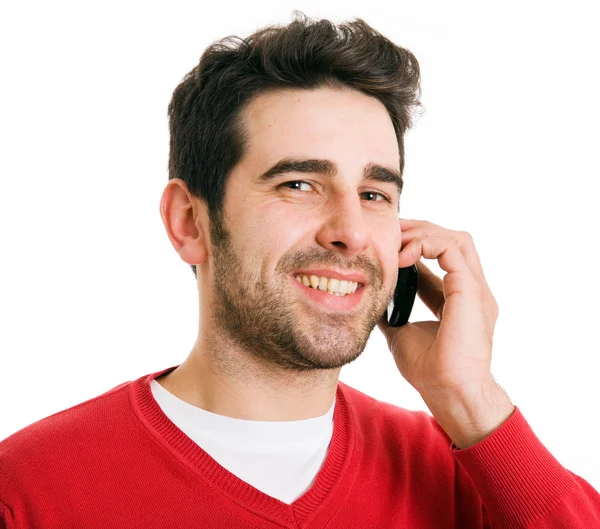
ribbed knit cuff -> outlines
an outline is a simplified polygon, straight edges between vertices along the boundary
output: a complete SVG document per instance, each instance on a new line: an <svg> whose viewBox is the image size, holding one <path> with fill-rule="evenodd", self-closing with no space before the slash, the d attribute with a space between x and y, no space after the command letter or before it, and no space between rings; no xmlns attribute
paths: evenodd
<svg viewBox="0 0 600 529"><path fill-rule="evenodd" d="M485 439L470 447L462 450L453 447L452 454L469 475L481 497L485 507L493 520L505 529L528 527L534 527L533 522L551 511L569 492L577 484L568 471L552 455L539 440L516 405L514 412L504 424Z"/></svg>

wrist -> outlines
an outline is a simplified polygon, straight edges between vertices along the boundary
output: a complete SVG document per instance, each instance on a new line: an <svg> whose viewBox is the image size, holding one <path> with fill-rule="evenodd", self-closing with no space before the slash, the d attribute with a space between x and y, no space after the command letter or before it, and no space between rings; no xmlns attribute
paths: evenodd
<svg viewBox="0 0 600 529"><path fill-rule="evenodd" d="M421 392L421 396L436 420L459 449L465 449L483 440L501 426L512 414L514 410L514 406L505 391L492 379L471 384L458 386L452 388L434 389L430 388Z"/></svg>

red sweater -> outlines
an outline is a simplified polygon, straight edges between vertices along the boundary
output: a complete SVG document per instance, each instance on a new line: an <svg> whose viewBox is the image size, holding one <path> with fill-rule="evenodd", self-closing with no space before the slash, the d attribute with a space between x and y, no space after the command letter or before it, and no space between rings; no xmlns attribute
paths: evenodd
<svg viewBox="0 0 600 529"><path fill-rule="evenodd" d="M517 407L508 421L486 439L468 449L458 450L429 413L409 411L374 399L339 381L334 412L334 429L328 455L311 488L290 506L258 490L223 468L166 417L152 396L149 380L175 368L170 368L120 385L99 396L30 425L0 443L0 528L142 528L146 529L209 528L238 529L274 528L380 529L562 528L600 528L600 496L586 481L564 468L539 441Z"/></svg>

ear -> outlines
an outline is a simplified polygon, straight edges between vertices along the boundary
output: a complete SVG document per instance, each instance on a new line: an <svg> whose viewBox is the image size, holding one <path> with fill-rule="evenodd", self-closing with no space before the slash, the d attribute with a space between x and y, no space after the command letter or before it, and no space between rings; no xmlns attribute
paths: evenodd
<svg viewBox="0 0 600 529"><path fill-rule="evenodd" d="M207 259L210 247L208 210L203 200L193 197L189 191L185 182L177 177L169 181L163 192L160 203L160 214L170 240L173 246L183 261L191 265L199 265Z"/></svg>

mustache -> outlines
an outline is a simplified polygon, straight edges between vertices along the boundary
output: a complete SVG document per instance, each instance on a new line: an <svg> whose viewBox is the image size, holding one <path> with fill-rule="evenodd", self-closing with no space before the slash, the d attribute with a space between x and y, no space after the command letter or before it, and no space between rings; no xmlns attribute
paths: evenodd
<svg viewBox="0 0 600 529"><path fill-rule="evenodd" d="M314 248L300 250L295 250L288 253L281 259L277 267L279 271L285 274L297 268L308 268L312 267L319 268L333 267L348 270L362 271L373 285L381 285L382 281L382 272L379 265L364 255L357 256L354 260L350 261L344 259L340 255Z"/></svg>

